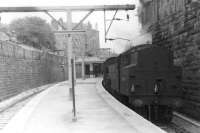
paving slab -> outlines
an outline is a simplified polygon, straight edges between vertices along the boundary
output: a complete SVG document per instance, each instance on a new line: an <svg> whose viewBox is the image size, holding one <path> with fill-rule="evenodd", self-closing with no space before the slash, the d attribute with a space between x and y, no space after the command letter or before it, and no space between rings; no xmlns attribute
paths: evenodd
<svg viewBox="0 0 200 133"><path fill-rule="evenodd" d="M122 115L117 111L104 100L102 98L96 88L96 80L92 79L82 80L77 81L76 88L76 97L77 117L77 121L73 121L72 106L72 101L69 96L69 88L67 82L63 82L51 87L43 92L33 99L21 110L19 112L4 129L4 133L68 133L111 133L144 133L139 130L131 123Z"/></svg>

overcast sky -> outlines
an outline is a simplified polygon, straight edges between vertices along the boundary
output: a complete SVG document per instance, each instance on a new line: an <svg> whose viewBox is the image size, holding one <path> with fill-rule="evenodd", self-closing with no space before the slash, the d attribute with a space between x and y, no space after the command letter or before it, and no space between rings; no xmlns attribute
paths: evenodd
<svg viewBox="0 0 200 133"><path fill-rule="evenodd" d="M139 7L139 0L0 0L0 5L1 7L14 6L66 6L77 5L75 6L84 5L106 5L111 4L109 5L122 4L134 4ZM119 11L116 16L117 18L121 18L125 20L127 12L130 16L130 21L114 21L112 26L108 34L108 38L114 37L118 37L130 39L134 44L134 45L140 43L144 41L144 35L140 33L141 27L141 26L138 21L137 13L137 9L133 10L135 11ZM93 28L97 22L100 33L100 43L101 47L108 47L112 48L112 50L118 53L122 52L125 46L126 44L127 46L127 41L119 40L105 43L104 41L104 37L103 12L94 12L86 19L85 24L89 21L93 24ZM0 14L1 18L1 22L4 23L9 24L12 20L26 16L37 16L41 17L49 22L52 20L44 13L2 13ZM72 14L73 18L73 22L77 22L88 12L77 12ZM58 19L61 17L65 20L66 20L66 13L51 13L54 17ZM107 12L107 19L111 19L114 12ZM109 24L109 21L106 23Z"/></svg>

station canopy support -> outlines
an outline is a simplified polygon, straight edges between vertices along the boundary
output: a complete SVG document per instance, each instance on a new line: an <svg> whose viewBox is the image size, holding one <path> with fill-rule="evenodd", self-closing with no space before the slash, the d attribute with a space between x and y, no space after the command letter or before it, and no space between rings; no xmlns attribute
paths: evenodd
<svg viewBox="0 0 200 133"><path fill-rule="evenodd" d="M57 6L41 7L33 7L35 6L29 7L0 7L0 12L47 12L45 11L52 12L61 12L70 10L71 11L92 11L90 10L97 11L102 11L107 10L107 11L111 10L109 11L118 10L133 10L135 9L135 5L131 4L131 5L126 4L128 5L105 5L95 6L97 5L93 6Z"/></svg>
<svg viewBox="0 0 200 133"><path fill-rule="evenodd" d="M106 17L105 16L105 11L115 11L115 15L114 15L112 20L107 30L105 29L105 39L106 41L106 36L114 19L117 12L118 11L123 10L127 11L128 10L133 10L135 9L135 5L131 4L131 5L126 4L128 5L107 5L83 6L62 6L42 7L0 7L0 12L7 12L5 13L12 12L44 12L52 19L58 23L58 25L62 27L63 31L58 31L55 33L59 34L63 34L67 35L67 44L68 50L65 49L65 53L69 54L68 55L68 67L69 73L68 71L68 76L70 87L72 90L73 93L74 91L74 66L76 66L71 63L74 63L74 57L72 52L73 50L72 43L72 39L71 34L78 34L83 33L86 31L77 30L76 32L76 30L81 23L91 14L95 11L104 11L104 27L106 27L105 22ZM72 12L74 12L75 11L88 11L88 12L80 21L75 27L72 27ZM55 19L49 12L66 12L67 14L67 27ZM76 118L75 100L75 94L73 94L72 93L74 118Z"/></svg>

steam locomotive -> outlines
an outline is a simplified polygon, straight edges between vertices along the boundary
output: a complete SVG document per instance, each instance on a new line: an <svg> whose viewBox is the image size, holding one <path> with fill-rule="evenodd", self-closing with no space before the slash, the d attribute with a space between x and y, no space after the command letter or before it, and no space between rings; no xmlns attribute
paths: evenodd
<svg viewBox="0 0 200 133"><path fill-rule="evenodd" d="M182 92L181 83L182 71L181 67L175 66L173 63L173 53L168 49L164 47L159 46L155 46L151 44L144 44L132 48L116 57L113 57L106 60L103 65L103 79L102 83L105 89L109 92L119 100L131 108L136 112L141 115L145 118L153 122L170 122L172 118L172 111L182 106L181 96Z"/></svg>

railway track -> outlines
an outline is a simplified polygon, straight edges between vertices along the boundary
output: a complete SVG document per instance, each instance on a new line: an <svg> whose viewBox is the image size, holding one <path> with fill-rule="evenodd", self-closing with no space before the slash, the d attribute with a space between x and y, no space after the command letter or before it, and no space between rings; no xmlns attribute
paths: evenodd
<svg viewBox="0 0 200 133"><path fill-rule="evenodd" d="M32 96L27 98L22 101L19 102L12 106L0 113L0 133L2 132L2 130L8 123L12 118L20 109L26 105L26 103L28 103L35 95Z"/></svg>
<svg viewBox="0 0 200 133"><path fill-rule="evenodd" d="M171 123L167 124L155 124L158 126L162 129L168 133L200 133L200 122L198 122L192 119L180 114L176 112L173 112L173 118ZM120 102L128 107L134 111L130 106L130 105L123 102L118 98L109 92L114 97Z"/></svg>
<svg viewBox="0 0 200 133"><path fill-rule="evenodd" d="M171 123L167 125L157 125L168 133L200 133L200 122L195 121L195 120L189 118L176 112L174 112L173 115L173 119Z"/></svg>
<svg viewBox="0 0 200 133"><path fill-rule="evenodd" d="M30 90L30 92L25 92L28 94L23 94L18 97L19 98L13 98L16 100L16 104L15 102L10 105L7 107L2 107L5 108L0 111L0 133L2 132L2 130L8 123L17 112L18 114L18 111L24 107L31 99L39 93L48 88L54 85L55 84L46 84L48 85L41 86L37 88Z"/></svg>

